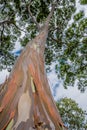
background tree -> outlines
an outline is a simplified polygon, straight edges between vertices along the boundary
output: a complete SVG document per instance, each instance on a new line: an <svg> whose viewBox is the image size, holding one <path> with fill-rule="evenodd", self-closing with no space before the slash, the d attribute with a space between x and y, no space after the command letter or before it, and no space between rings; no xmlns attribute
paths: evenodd
<svg viewBox="0 0 87 130"><path fill-rule="evenodd" d="M86 117L87 113L81 109L75 101L69 98L63 98L61 99L56 103L61 115L63 121L67 126L69 130L72 130L70 129L75 130L85 130L87 127L87 122Z"/></svg>
<svg viewBox="0 0 87 130"><path fill-rule="evenodd" d="M65 87L66 89L68 85L69 86L74 85L76 78L78 81L78 88L82 91L84 91L87 85L87 74L86 76L87 68L87 47L86 43L87 39L86 37L87 33L87 19L84 15L84 11L78 12L80 13L75 13L76 9L75 4L75 0L59 0L57 3L56 9L52 19L51 18L50 25L50 29L47 41L45 52L45 61L47 66L46 68L47 72L51 71L50 68L51 63L56 61L55 70L57 74L59 79L62 79ZM14 57L13 53L11 53L14 48L14 44L20 42L22 46L25 46L30 40L36 36L38 32L34 23L33 23L31 18L28 12L28 1L26 0L21 0L23 1L18 0L12 1L8 0L6 1L1 0L0 5L1 10L0 17L1 21L0 22L0 28L1 32L0 37L1 41L0 48L0 70L8 68L7 69L10 71L14 62L16 57ZM33 0L31 7L31 10L33 14L36 18L38 22L42 24L48 14L50 10L50 5L52 1L37 0ZM71 18L71 17L73 13L73 18L74 22L69 26L68 27L68 23ZM83 3L82 1L79 2Z"/></svg>

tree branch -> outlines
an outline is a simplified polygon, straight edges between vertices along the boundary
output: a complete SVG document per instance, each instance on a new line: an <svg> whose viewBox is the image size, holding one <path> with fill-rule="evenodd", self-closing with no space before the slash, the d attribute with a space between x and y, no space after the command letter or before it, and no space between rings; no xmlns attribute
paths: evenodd
<svg viewBox="0 0 87 130"><path fill-rule="evenodd" d="M47 18L46 17L46 22L44 23L48 25L52 16L55 9L56 3L56 1L53 5L52 3L52 8Z"/></svg>
<svg viewBox="0 0 87 130"><path fill-rule="evenodd" d="M1 32L0 43L1 41L0 46L2 46L3 40L3 36L4 28L4 24L3 24Z"/></svg>
<svg viewBox="0 0 87 130"><path fill-rule="evenodd" d="M9 24L13 23L9 20L3 20L5 21L0 21L0 26L4 25L5 24Z"/></svg>
<svg viewBox="0 0 87 130"><path fill-rule="evenodd" d="M18 29L21 31L26 32L23 30L14 23L16 22L9 20L3 20L5 21L0 21L0 26L4 26L2 25L7 24L9 25L12 24Z"/></svg>
<svg viewBox="0 0 87 130"><path fill-rule="evenodd" d="M30 1L28 7L28 11L33 21L36 25L37 29L40 30L40 28L39 24L36 19L33 15L31 11L30 10L30 6L32 2L31 0Z"/></svg>
<svg viewBox="0 0 87 130"><path fill-rule="evenodd" d="M62 43L59 45L64 44L62 42L57 39L56 39L52 37L50 37L49 40L52 40L57 43Z"/></svg>
<svg viewBox="0 0 87 130"><path fill-rule="evenodd" d="M51 38L52 40L58 43L59 41L59 40L52 37Z"/></svg>

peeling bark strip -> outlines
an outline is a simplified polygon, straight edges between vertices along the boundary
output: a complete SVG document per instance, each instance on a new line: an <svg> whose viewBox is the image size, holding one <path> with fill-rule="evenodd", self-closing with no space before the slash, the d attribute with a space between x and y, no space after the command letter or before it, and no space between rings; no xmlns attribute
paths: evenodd
<svg viewBox="0 0 87 130"><path fill-rule="evenodd" d="M0 130L63 130L67 129L65 128L57 109L53 99L47 79L46 73L44 67L44 53L45 45L48 33L48 26L49 22L54 10L55 6L53 6L53 7L45 22L43 30L40 30L40 31L39 35L34 38L25 48L18 59L9 77L8 81L3 84L1 93L0 94L1 99L0 102ZM4 90L5 86L8 88Z"/></svg>

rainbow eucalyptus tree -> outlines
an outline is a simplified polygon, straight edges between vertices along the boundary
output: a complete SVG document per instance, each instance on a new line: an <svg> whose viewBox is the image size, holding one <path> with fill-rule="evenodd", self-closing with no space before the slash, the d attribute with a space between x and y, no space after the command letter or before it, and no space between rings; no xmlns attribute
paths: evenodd
<svg viewBox="0 0 87 130"><path fill-rule="evenodd" d="M27 44L25 48L22 52L20 56L18 58L12 70L8 79L1 85L0 90L0 130L57 130L66 129L62 121L55 104L52 96L51 93L46 74L44 64L44 51L49 29L49 24L50 20L55 8L56 3L52 5L52 8L49 14L41 27L32 14L30 10L30 7L31 1L27 7L28 11L31 16L33 21L36 25L39 32L39 34ZM9 23L9 21L5 21L1 24L4 24L5 22Z"/></svg>

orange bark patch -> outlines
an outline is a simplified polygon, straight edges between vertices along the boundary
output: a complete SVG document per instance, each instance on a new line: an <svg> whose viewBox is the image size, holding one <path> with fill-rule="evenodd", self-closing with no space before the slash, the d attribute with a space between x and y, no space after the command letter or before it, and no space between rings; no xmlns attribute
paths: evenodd
<svg viewBox="0 0 87 130"><path fill-rule="evenodd" d="M15 110L13 111L12 111L10 115L10 119L12 119L15 115L16 110Z"/></svg>
<svg viewBox="0 0 87 130"><path fill-rule="evenodd" d="M16 85L17 79L17 74L16 76L14 75L8 85L9 86L7 91L2 101L1 108L0 106L2 112L2 110L7 106L5 105L9 105L8 104L12 99L17 89L17 83Z"/></svg>

